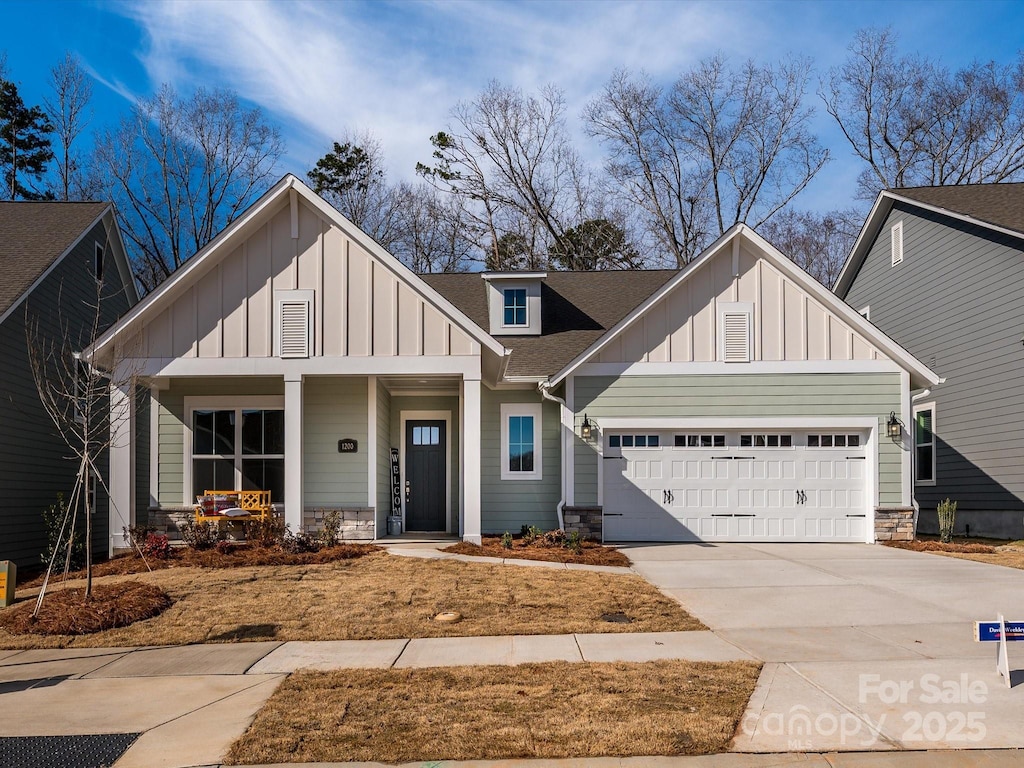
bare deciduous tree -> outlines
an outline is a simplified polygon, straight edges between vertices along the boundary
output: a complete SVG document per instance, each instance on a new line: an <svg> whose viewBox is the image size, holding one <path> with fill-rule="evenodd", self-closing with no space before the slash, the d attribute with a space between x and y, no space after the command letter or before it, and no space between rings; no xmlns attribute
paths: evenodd
<svg viewBox="0 0 1024 768"><path fill-rule="evenodd" d="M758 232L772 244L826 287L831 288L856 240L863 217L859 212L850 209L829 211L821 214L810 211L801 211L786 209L764 224Z"/></svg>
<svg viewBox="0 0 1024 768"><path fill-rule="evenodd" d="M675 255L678 266L686 263L711 239L739 221L758 227L785 208L804 188L829 159L807 127L813 111L803 105L810 65L805 60L792 60L773 67L748 62L738 69L731 69L723 57L715 55L682 75L667 91L651 84L647 77L618 71L608 83L603 94L588 106L584 115L590 133L603 141L609 153L607 168L626 198L646 212L649 226L663 246Z"/></svg>
<svg viewBox="0 0 1024 768"><path fill-rule="evenodd" d="M99 177L106 181L106 195L118 205L119 221L142 286L150 291L203 246L252 202L274 173L284 147L278 128L267 123L260 108L246 109L232 91L198 89L190 98L181 97L166 84L153 98L140 100L118 127L97 137L95 158Z"/></svg>
<svg viewBox="0 0 1024 768"><path fill-rule="evenodd" d="M865 29L857 31L846 63L832 70L820 91L829 113L834 117L855 153L866 164L858 182L858 196L872 200L880 189L924 185L949 185L998 182L1024 178L1024 54L1009 66L975 62L953 73L936 61L914 55L901 56L896 50L897 36L889 29Z"/></svg>
<svg viewBox="0 0 1024 768"><path fill-rule="evenodd" d="M409 185L401 184L398 191L402 214L402 230L392 252L416 272L456 272L468 269L476 259L478 251L473 242L466 234L468 217L465 198L442 193L427 184Z"/></svg>
<svg viewBox="0 0 1024 768"><path fill-rule="evenodd" d="M90 121L91 113L88 107L92 94L91 82L78 57L68 51L64 57L51 71L50 83L52 90L52 97L44 99L44 109L53 126L57 145L56 158L57 183L53 185L53 196L59 200L84 200L86 185L81 154L76 144Z"/></svg>

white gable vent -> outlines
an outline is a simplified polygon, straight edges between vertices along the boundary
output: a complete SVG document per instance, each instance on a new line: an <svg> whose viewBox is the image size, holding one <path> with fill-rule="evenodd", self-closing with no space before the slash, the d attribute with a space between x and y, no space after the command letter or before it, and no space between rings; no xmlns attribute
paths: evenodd
<svg viewBox="0 0 1024 768"><path fill-rule="evenodd" d="M313 290L275 291L276 323L276 347L277 355L282 358L310 358L311 340L311 320L313 296Z"/></svg>
<svg viewBox="0 0 1024 768"><path fill-rule="evenodd" d="M899 264L903 261L903 231L902 220L892 226L891 231L891 265L895 266Z"/></svg>
<svg viewBox="0 0 1024 768"><path fill-rule="evenodd" d="M744 303L732 303L720 305L720 359L726 362L749 362L751 358L751 325L752 305Z"/></svg>

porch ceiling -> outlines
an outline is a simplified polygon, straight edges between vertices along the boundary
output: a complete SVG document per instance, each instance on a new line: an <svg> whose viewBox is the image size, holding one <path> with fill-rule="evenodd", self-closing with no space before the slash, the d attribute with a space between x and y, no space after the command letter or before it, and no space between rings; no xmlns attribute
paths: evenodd
<svg viewBox="0 0 1024 768"><path fill-rule="evenodd" d="M396 396L421 394L452 395L458 395L460 387L460 376L417 376L396 376L378 377L378 381L384 385L392 395Z"/></svg>

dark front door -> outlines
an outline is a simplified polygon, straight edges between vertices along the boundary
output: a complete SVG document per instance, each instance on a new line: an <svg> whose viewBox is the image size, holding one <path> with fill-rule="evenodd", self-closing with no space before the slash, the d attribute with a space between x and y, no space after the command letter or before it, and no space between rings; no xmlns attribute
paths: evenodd
<svg viewBox="0 0 1024 768"><path fill-rule="evenodd" d="M444 421L407 421L406 426L405 490L406 510L406 531L446 531L446 458L445 454L446 438Z"/></svg>

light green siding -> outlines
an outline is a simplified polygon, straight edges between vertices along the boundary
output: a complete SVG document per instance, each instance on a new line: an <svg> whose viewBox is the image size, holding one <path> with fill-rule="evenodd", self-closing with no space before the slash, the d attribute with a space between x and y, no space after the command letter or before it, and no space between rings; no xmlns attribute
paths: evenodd
<svg viewBox="0 0 1024 768"><path fill-rule="evenodd" d="M337 378L309 378L304 382L303 439L304 504L307 508L341 506L364 507L368 505L369 462L368 447L368 379L356 377ZM338 453L337 442L343 438L352 438L358 441L358 452L344 454Z"/></svg>
<svg viewBox="0 0 1024 768"><path fill-rule="evenodd" d="M179 506L188 504L192 499L184 499L183 476L185 422L184 397L235 395L239 396L284 395L283 379L267 378L204 378L187 380L174 380L168 389L159 392L158 442L158 499L161 506Z"/></svg>
<svg viewBox="0 0 1024 768"><path fill-rule="evenodd" d="M377 420L376 429L377 451L377 488L376 511L377 537L383 536L386 532L387 515L391 513L390 472L391 396L386 387L378 382L377 387Z"/></svg>
<svg viewBox="0 0 1024 768"><path fill-rule="evenodd" d="M460 424L459 398L446 396L393 396L391 400L391 423L389 447L400 448L402 439L401 415L403 411L448 411L451 415L450 427L451 453L449 459L451 470L451 481L450 496L451 502L449 531L458 534L459 528L460 488L459 483L459 451L461 431Z"/></svg>
<svg viewBox="0 0 1024 768"><path fill-rule="evenodd" d="M585 414L599 422L602 417L669 418L816 417L876 417L879 421L879 435L884 435L884 423L891 411L900 412L901 386L899 373L794 374L616 377L575 377L575 409L577 424ZM902 459L900 447L888 440L879 439L879 504L898 506L901 502ZM575 504L597 504L597 454L592 446L584 444L577 437L575 453Z"/></svg>
<svg viewBox="0 0 1024 768"><path fill-rule="evenodd" d="M560 414L558 404L544 400L533 390L492 390L484 388L482 392L481 455L481 498L482 532L487 533L518 532L523 524L549 529L557 528L557 506L561 496ZM541 434L542 456L542 480L501 480L501 428L500 407L502 403L537 403L543 402Z"/></svg>

